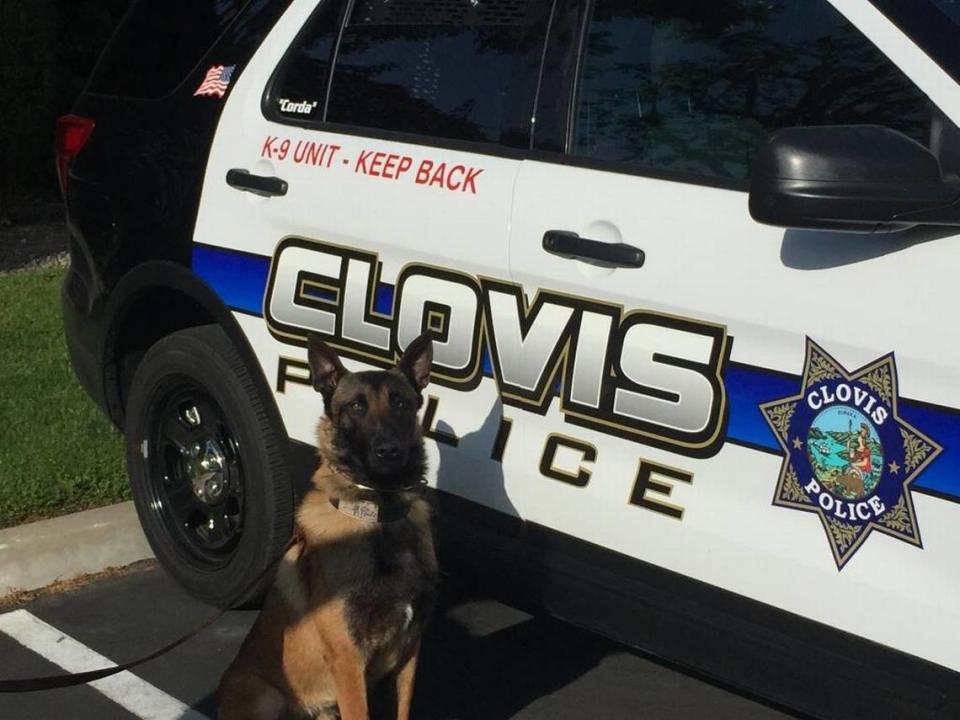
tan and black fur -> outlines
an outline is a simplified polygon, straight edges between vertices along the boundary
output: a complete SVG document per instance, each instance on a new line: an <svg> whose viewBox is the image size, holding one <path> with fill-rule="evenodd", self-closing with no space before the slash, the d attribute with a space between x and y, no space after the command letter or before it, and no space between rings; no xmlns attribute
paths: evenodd
<svg viewBox="0 0 960 720"><path fill-rule="evenodd" d="M313 488L304 499L296 516L296 540L280 562L274 586L239 653L221 680L219 720L273 720L281 718L337 718L359 720L367 718L367 688L382 680L395 682L398 720L408 719L421 633L433 602L437 572L427 504L421 494L425 470L423 441L417 415L432 359L432 344L427 334L412 342L394 370L347 373L334 351L314 336L309 339L309 358L315 386L323 395L326 409L318 428L320 465L313 477ZM352 516L343 511L353 501L374 501L389 520L383 522Z"/></svg>

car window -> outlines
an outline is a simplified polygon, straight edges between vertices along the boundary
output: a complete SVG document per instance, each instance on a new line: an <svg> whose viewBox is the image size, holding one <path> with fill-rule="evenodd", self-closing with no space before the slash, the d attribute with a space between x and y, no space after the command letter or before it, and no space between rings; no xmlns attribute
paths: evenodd
<svg viewBox="0 0 960 720"><path fill-rule="evenodd" d="M247 0L139 0L129 9L116 33L101 58L92 76L89 91L101 94L138 98L159 98L173 92L196 66L210 47L234 19Z"/></svg>
<svg viewBox="0 0 960 720"><path fill-rule="evenodd" d="M266 107L267 116L282 122L286 119L299 120L322 120L324 111L330 69L332 65L337 36L340 29L343 0L323 0L300 32L277 69L270 91Z"/></svg>
<svg viewBox="0 0 960 720"><path fill-rule="evenodd" d="M960 0L911 0L907 2L900 0L869 0L918 45L956 81L960 83L960 56L956 51L960 38Z"/></svg>
<svg viewBox="0 0 960 720"><path fill-rule="evenodd" d="M778 128L803 125L876 124L891 127L928 146L936 111L924 93L825 0L733 0L657 2L653 0L597 0L589 24L582 66L572 148L574 155L672 173L723 179L746 179L755 146Z"/></svg>
<svg viewBox="0 0 960 720"><path fill-rule="evenodd" d="M934 6L940 10L952 20L955 24L960 22L960 0L930 0Z"/></svg>
<svg viewBox="0 0 960 720"><path fill-rule="evenodd" d="M357 0L344 27L336 60L326 117L329 122L451 139L504 144L523 143L513 135L516 125L529 125L546 28L548 2L530 0Z"/></svg>

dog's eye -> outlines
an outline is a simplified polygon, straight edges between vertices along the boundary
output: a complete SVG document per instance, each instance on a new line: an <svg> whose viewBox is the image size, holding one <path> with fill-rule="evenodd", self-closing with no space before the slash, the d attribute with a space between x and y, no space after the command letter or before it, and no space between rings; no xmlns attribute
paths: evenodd
<svg viewBox="0 0 960 720"><path fill-rule="evenodd" d="M360 412L364 410L365 405L363 401L359 399L356 399L349 404L349 409L354 412Z"/></svg>
<svg viewBox="0 0 960 720"><path fill-rule="evenodd" d="M407 408L407 403L405 399L400 395L394 394L391 398L391 403L394 409L401 410Z"/></svg>

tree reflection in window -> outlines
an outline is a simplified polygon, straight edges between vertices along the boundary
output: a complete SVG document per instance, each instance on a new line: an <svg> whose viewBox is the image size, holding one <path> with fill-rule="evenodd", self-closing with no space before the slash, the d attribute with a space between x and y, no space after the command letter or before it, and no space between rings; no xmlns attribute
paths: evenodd
<svg viewBox="0 0 960 720"><path fill-rule="evenodd" d="M716 0L708 4L695 0L598 0L590 23L581 79L573 151L577 155L642 167L715 178L746 179L755 147L777 128L802 125L879 124L898 130L927 145L934 109L928 99L889 60L825 0Z"/></svg>

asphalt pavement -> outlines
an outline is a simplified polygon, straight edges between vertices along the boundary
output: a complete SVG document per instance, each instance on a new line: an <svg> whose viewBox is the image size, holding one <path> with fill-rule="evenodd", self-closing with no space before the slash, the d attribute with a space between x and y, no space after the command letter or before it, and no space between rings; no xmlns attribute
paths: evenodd
<svg viewBox="0 0 960 720"><path fill-rule="evenodd" d="M789 715L680 672L609 641L551 618L533 616L447 584L441 605L425 636L417 680L412 717L424 720L566 720L576 718L670 720L789 720ZM186 596L157 566L106 578L77 589L41 597L17 609L0 613L0 678L45 675L129 660L158 648L209 618L214 610ZM90 686L26 694L0 695L0 720L143 718L204 720L216 716L215 690L221 674L232 659L254 619L256 611L233 611L171 653L119 676ZM372 718L390 717L375 701Z"/></svg>

